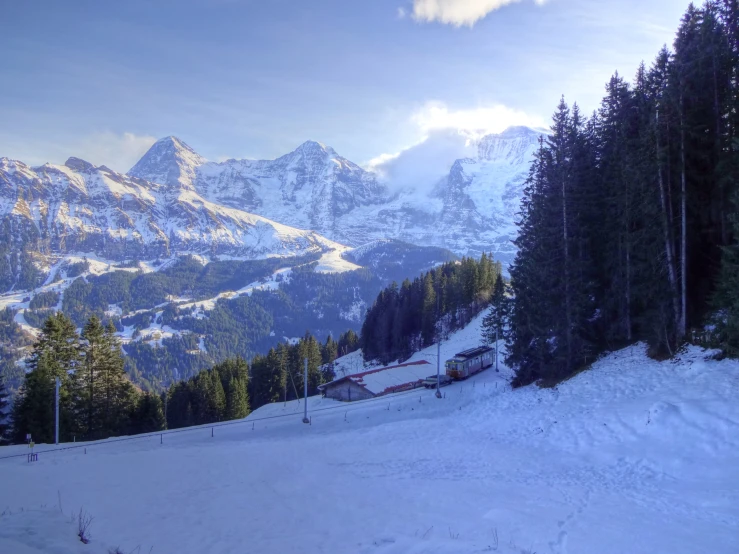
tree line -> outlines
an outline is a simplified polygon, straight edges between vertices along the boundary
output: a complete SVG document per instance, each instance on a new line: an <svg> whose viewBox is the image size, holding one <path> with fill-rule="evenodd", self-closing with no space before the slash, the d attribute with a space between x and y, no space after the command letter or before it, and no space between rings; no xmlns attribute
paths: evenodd
<svg viewBox="0 0 739 554"><path fill-rule="evenodd" d="M432 344L437 340L440 333L447 333L463 327L476 315L488 305L496 282L501 277L501 264L484 253L479 260L464 257L461 261L445 263L413 280L404 280L400 286L394 283L382 290L367 313L361 330L360 343L365 361L375 360L386 365L392 361L407 359L413 353Z"/></svg>
<svg viewBox="0 0 739 554"><path fill-rule="evenodd" d="M528 178L522 202L516 258L510 270L513 300L509 320L508 363L516 368L515 385L562 379L592 361L599 353L639 340L647 341L654 356L669 356L713 313L718 310L716 341L730 352L739 353L739 262L737 207L739 186L739 37L736 0L709 0L700 9L691 4L681 21L672 50L663 47L650 67L642 64L631 84L617 74L608 81L600 108L588 118L562 98L554 114L550 134L541 142Z"/></svg>
<svg viewBox="0 0 739 554"><path fill-rule="evenodd" d="M60 441L66 442L78 439L92 440L125 434L132 434L161 429L163 419L160 399L155 395L142 392L131 383L124 370L124 362L119 342L112 325L104 326L96 316L90 317L79 335L71 320L60 312L51 315L46 321L26 363L28 371L13 404L9 439L16 443L24 442L28 432L35 442L53 442L54 435L55 380L60 379L59 407Z"/></svg>
<svg viewBox="0 0 739 554"><path fill-rule="evenodd" d="M303 395L304 359L308 360L308 394L316 394L319 385L334 378L333 363L340 354L344 355L358 349L359 337L352 331L345 332L336 342L330 335L322 344L309 333L292 344L282 343L265 355L255 356L249 364L241 358L231 358L202 371L187 380L176 382L160 394L140 390L125 372L124 354L111 321L105 325L93 315L79 333L71 319L61 312L55 312L47 318L26 362L26 372L12 406L4 377L0 375L0 439L22 444L30 433L35 442L49 443L54 441L55 380L60 379L60 441L93 440L123 435L135 434L243 418L254 408L279 400L292 400Z"/></svg>

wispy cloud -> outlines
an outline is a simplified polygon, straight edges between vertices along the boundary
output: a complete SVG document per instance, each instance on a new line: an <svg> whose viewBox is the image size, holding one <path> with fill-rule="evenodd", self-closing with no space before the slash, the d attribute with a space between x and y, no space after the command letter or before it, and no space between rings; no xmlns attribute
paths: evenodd
<svg viewBox="0 0 739 554"><path fill-rule="evenodd" d="M467 132L472 135L482 135L490 133L498 133L513 125L522 125L532 127L541 127L546 126L546 121L537 116L499 104L472 108L452 109L442 102L429 102L419 109L412 115L411 119L424 134L440 129L453 129Z"/></svg>
<svg viewBox="0 0 739 554"><path fill-rule="evenodd" d="M413 16L417 21L428 22L437 21L441 23L454 25L458 27L466 25L470 27L490 13L507 5L521 1L522 0L413 0ZM543 5L547 0L534 0L536 4Z"/></svg>

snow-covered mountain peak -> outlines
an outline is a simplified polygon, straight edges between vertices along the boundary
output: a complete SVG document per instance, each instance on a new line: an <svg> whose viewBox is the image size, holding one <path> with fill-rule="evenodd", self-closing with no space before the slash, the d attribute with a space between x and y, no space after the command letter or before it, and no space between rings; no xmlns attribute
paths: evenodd
<svg viewBox="0 0 739 554"><path fill-rule="evenodd" d="M302 166L311 171L320 170L319 168L327 167L333 165L342 165L342 163L352 163L339 156L333 148L317 141L310 140L303 143L294 150L276 159L275 162L278 166ZM334 164L330 163L333 159Z"/></svg>
<svg viewBox="0 0 739 554"><path fill-rule="evenodd" d="M140 178L149 181L174 187L192 190L197 168L208 162L178 137L169 136L156 141L145 154L128 173L129 176Z"/></svg>
<svg viewBox="0 0 739 554"><path fill-rule="evenodd" d="M309 140L300 145L295 151L305 155L317 155L338 156L334 149L320 142Z"/></svg>
<svg viewBox="0 0 739 554"><path fill-rule="evenodd" d="M520 165L527 164L530 159L530 149L537 144L542 132L523 126L513 126L498 134L490 134L483 137L478 144L478 156L480 160L505 162L514 165Z"/></svg>

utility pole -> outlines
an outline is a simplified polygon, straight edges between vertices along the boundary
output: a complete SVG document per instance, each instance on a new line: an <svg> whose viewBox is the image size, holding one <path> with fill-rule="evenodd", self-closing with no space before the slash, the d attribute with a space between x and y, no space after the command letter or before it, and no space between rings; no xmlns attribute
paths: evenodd
<svg viewBox="0 0 739 554"><path fill-rule="evenodd" d="M499 372L498 365L498 343L499 339L498 334L498 327L496 324L496 341L495 354L496 372Z"/></svg>
<svg viewBox="0 0 739 554"><path fill-rule="evenodd" d="M58 445L59 443L59 398L60 388L61 382L59 377L56 377L55 380L55 444Z"/></svg>
<svg viewBox="0 0 739 554"><path fill-rule="evenodd" d="M303 423L307 424L309 421L307 414L307 406L308 384L308 361L307 356L304 360L304 414Z"/></svg>
<svg viewBox="0 0 739 554"><path fill-rule="evenodd" d="M165 429L168 429L168 414L167 410L168 398L168 390L165 390L164 399L164 409L165 425Z"/></svg>
<svg viewBox="0 0 739 554"><path fill-rule="evenodd" d="M437 384L435 396L440 399L442 396L440 392L440 354L441 338L440 336L437 345Z"/></svg>
<svg viewBox="0 0 739 554"><path fill-rule="evenodd" d="M437 384L435 396L439 399L443 398L440 392L440 364L441 358L440 353L440 349L442 337L442 326L440 309L440 305L441 287L439 287L439 291L437 294L437 322L439 333L438 341L437 346Z"/></svg>

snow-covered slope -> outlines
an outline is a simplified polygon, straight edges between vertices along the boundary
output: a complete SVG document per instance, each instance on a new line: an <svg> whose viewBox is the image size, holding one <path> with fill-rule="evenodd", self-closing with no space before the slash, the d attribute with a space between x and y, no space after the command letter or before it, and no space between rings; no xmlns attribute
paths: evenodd
<svg viewBox="0 0 739 554"><path fill-rule="evenodd" d="M168 137L157 142L129 172L130 176L192 189L211 202L255 213L293 227L313 230L343 244L357 246L374 240L391 239L403 240L417 245L449 248L459 254L477 255L483 251L492 251L505 262L511 262L514 251L511 241L515 234L514 218L518 208L524 181L541 132L523 127L512 127L500 134L486 136L477 143L477 156L454 161L447 176L438 182L424 182L430 173L419 170L415 185L405 173L400 187L395 182L390 190L385 184L381 175L363 169L321 143L308 141L292 152L275 160L229 160L220 163L208 162L177 138Z"/></svg>
<svg viewBox="0 0 739 554"><path fill-rule="evenodd" d="M274 255L296 255L309 252L324 252L341 246L311 231L299 230L241 210L216 204L202 197L193 189L189 173L177 173L177 167L165 166L157 177L163 179L156 183L116 173L104 166L96 167L82 160L71 158L62 166L47 164L33 169L18 161L0 158L0 220L18 231L15 235L25 236L25 247L43 252L69 253L86 252L113 259L136 258L150 259L167 256L177 252L201 252L211 254L226 254L256 258ZM172 150L178 151L178 158L194 163L201 159L189 150L178 149L181 144L175 139L156 144L159 161L164 160Z"/></svg>
<svg viewBox="0 0 739 554"><path fill-rule="evenodd" d="M289 553L352 552L367 554L452 554L484 552L578 554L735 553L739 518L739 446L738 361L710 361L706 352L691 346L674 360L660 363L647 358L642 344L607 355L591 368L554 389L509 389L509 370L487 371L444 389L444 399L435 399L432 391L419 390L350 404L314 397L309 400L310 425L302 424L303 403L265 405L244 421L120 442L104 441L61 452L40 452L38 463L26 463L26 447L0 447L0 457L20 453L20 458L0 459L0 493L5 509L56 507L60 497L66 513L82 506L94 516L90 552L104 552L103 543L120 545L122 551L204 553L252 551ZM476 343L479 319L442 346L442 358ZM24 535L26 541L67 532L39 521L36 535ZM0 519L0 551L9 551L6 540L14 521L2 515Z"/></svg>

